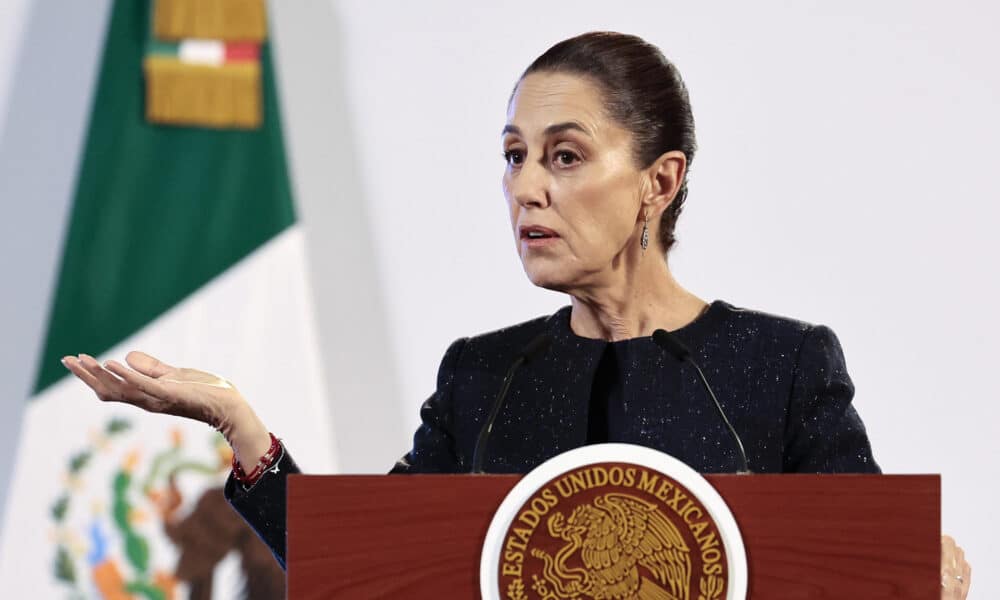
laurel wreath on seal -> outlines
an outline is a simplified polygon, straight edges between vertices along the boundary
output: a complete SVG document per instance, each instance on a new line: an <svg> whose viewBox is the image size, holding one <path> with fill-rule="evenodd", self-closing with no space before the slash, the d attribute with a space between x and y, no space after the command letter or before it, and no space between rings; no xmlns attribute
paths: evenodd
<svg viewBox="0 0 1000 600"><path fill-rule="evenodd" d="M714 575L705 575L700 578L699 585L699 592L698 600L715 600L720 597L724 588L725 584L721 577Z"/></svg>
<svg viewBox="0 0 1000 600"><path fill-rule="evenodd" d="M525 590L523 582L519 579L515 579L508 585L506 597L510 600L528 600L524 590Z"/></svg>

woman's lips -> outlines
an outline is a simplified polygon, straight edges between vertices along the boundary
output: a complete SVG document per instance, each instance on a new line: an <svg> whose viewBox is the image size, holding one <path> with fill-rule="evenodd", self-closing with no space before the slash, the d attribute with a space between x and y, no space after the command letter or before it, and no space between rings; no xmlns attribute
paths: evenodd
<svg viewBox="0 0 1000 600"><path fill-rule="evenodd" d="M537 225L519 226L520 242L528 248L538 248L547 246L556 242L559 238L558 233L551 229Z"/></svg>

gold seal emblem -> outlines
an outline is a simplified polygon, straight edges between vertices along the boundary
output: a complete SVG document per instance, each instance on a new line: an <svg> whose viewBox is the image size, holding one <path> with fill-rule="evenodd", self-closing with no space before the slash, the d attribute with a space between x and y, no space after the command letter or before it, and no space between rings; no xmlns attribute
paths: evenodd
<svg viewBox="0 0 1000 600"><path fill-rule="evenodd" d="M727 566L725 550L718 528L702 503L686 488L671 477L648 468L624 463L598 463L574 469L548 482L525 502L505 534L499 576L502 597L512 600L585 600L718 600L725 593Z"/></svg>
<svg viewBox="0 0 1000 600"><path fill-rule="evenodd" d="M486 600L740 600L746 597L747 580L746 557L738 527L723 499L703 477L676 459L652 449L622 444L602 444L575 449L547 461L526 476L510 492L495 514L484 545L480 574L481 593Z"/></svg>

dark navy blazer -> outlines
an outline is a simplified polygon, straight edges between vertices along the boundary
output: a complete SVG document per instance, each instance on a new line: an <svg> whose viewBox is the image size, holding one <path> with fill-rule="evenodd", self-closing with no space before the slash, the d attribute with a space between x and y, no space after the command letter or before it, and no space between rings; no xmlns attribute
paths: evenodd
<svg viewBox="0 0 1000 600"><path fill-rule="evenodd" d="M693 368L668 355L648 337L612 342L579 337L569 327L570 307L557 313L479 336L459 339L449 347L439 368L437 389L421 408L422 423L416 432L412 449L394 467L391 473L460 473L469 471L476 439L511 363L526 344L545 331L553 340L546 353L522 366L515 376L489 442L485 471L523 474L553 456L587 443L590 400L598 363L611 352L617 372L616 391L606 411L608 441L638 444L666 452L702 473L731 472L739 468L737 449ZM691 349L744 445L753 472L879 473L864 426L852 404L854 390L837 337L829 328L737 307L717 300L692 323L672 333ZM230 477L225 495L285 565L285 475L299 471L290 455L285 451L274 474L270 472L248 490Z"/></svg>

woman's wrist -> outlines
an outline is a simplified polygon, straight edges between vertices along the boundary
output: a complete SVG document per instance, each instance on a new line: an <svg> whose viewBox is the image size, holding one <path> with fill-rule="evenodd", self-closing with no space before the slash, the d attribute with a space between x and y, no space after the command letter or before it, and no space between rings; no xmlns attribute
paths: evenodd
<svg viewBox="0 0 1000 600"><path fill-rule="evenodd" d="M279 461L283 453L283 448L280 441L272 434L269 434L270 444L269 448L258 460L251 469L238 462L234 456L232 464L232 476L239 482L246 486L252 486L269 470Z"/></svg>
<svg viewBox="0 0 1000 600"><path fill-rule="evenodd" d="M234 452L235 458L239 465L247 472L251 471L260 459L270 449L272 441L271 434L247 402L241 401L223 411L219 421L215 426L223 435Z"/></svg>

